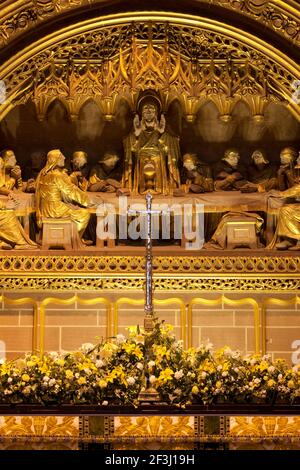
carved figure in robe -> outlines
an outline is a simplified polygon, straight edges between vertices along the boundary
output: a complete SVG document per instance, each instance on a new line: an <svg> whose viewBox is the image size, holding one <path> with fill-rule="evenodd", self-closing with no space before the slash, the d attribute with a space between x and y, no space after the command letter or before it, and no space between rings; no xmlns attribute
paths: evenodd
<svg viewBox="0 0 300 470"><path fill-rule="evenodd" d="M187 153L183 157L183 180L185 183L187 192L196 193L212 192L214 189L212 174L211 170L208 164L202 162L198 159L196 154Z"/></svg>
<svg viewBox="0 0 300 470"><path fill-rule="evenodd" d="M247 184L246 173L245 169L240 162L240 157L239 152L235 149L228 149L225 153L224 157L221 161L216 164L215 169L215 184L215 190L220 191L228 191L239 190Z"/></svg>
<svg viewBox="0 0 300 470"><path fill-rule="evenodd" d="M163 195L172 194L174 190L180 188L180 177L178 167L178 162L180 158L179 137L171 135L166 129L166 122L163 115L159 118L159 100L153 95L145 95L140 101L137 109L141 109L141 120L138 114L134 117L134 131L124 140L125 166L122 182L122 187L128 189L133 195L140 194L144 194L149 191L153 194L161 194Z"/></svg>
<svg viewBox="0 0 300 470"><path fill-rule="evenodd" d="M12 150L4 150L2 153L3 164L0 173L0 194L4 195L8 195L14 189L18 189L16 190L22 191L23 187L22 175L21 168L17 164L16 156Z"/></svg>
<svg viewBox="0 0 300 470"><path fill-rule="evenodd" d="M280 166L277 173L278 185L278 190L283 191L294 186L296 182L296 176L294 166L295 161L297 157L297 151L292 147L286 147L281 151L280 156Z"/></svg>
<svg viewBox="0 0 300 470"><path fill-rule="evenodd" d="M274 237L270 244L268 246L269 249L288 250L296 251L300 250L300 203L295 202L293 203L287 203L282 206L279 211L277 225ZM274 191L269 194L272 196L286 198L294 198L296 202L300 197L300 185L299 183L294 186L284 191Z"/></svg>
<svg viewBox="0 0 300 470"><path fill-rule="evenodd" d="M78 150L73 153L69 172L72 183L74 184L82 190L87 191L89 183L88 155L85 151Z"/></svg>
<svg viewBox="0 0 300 470"><path fill-rule="evenodd" d="M36 187L36 180L40 171L44 167L45 163L46 157L44 152L39 150L31 153L29 161L24 170L24 180L26 184L25 189L25 193L35 193Z"/></svg>
<svg viewBox="0 0 300 470"><path fill-rule="evenodd" d="M52 218L70 218L76 225L80 238L82 236L88 224L90 217L88 209L88 195L74 184L71 180L70 176L64 170L65 158L60 150L52 150L48 153L46 165L39 174L36 185L36 208L37 224L41 229L43 222L43 217ZM82 240L84 244L86 240ZM74 204L78 205L75 208Z"/></svg>
<svg viewBox="0 0 300 470"><path fill-rule="evenodd" d="M16 215L15 214L14 210L17 206L18 202L13 195L9 195L7 202L0 201L0 249L11 249L13 248L17 250L30 249L37 249L37 244L31 240L24 230Z"/></svg>
<svg viewBox="0 0 300 470"><path fill-rule="evenodd" d="M106 192L113 193L117 191L121 186L121 173L119 169L119 156L113 151L107 151L102 159L92 168L89 179L89 186L88 190L94 192Z"/></svg>
<svg viewBox="0 0 300 470"><path fill-rule="evenodd" d="M277 170L276 166L270 163L265 154L264 151L258 149L253 152L251 156L251 163L247 169L247 183L241 187L241 191L246 193L261 192L265 192L277 188L278 183L277 180Z"/></svg>

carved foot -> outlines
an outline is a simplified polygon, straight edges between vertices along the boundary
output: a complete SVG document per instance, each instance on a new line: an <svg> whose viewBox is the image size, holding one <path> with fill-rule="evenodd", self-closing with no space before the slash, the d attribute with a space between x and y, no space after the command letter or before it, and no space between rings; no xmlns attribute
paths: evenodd
<svg viewBox="0 0 300 470"><path fill-rule="evenodd" d="M278 250L286 250L290 248L291 247L293 247L293 245L290 241L286 240L284 240L278 243L276 243L275 248Z"/></svg>
<svg viewBox="0 0 300 470"><path fill-rule="evenodd" d="M34 250L38 248L37 245L33 245L26 244L22 245L15 245L14 248L16 250Z"/></svg>

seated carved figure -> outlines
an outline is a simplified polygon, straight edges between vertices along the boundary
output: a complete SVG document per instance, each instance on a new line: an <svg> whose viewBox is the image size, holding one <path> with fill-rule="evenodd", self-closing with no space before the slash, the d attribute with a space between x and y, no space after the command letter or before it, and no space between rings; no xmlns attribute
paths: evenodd
<svg viewBox="0 0 300 470"><path fill-rule="evenodd" d="M70 167L70 171L69 172L72 183L74 184L82 190L85 191L88 189L89 182L88 180L89 176L88 163L88 156L86 152L82 151L75 151L72 156Z"/></svg>
<svg viewBox="0 0 300 470"><path fill-rule="evenodd" d="M286 147L281 151L280 156L280 166L277 173L278 187L279 190L282 191L292 187L296 182L296 177L294 168L294 164L296 157L297 159L297 154L296 150L292 147Z"/></svg>
<svg viewBox="0 0 300 470"><path fill-rule="evenodd" d="M2 152L3 165L0 172L0 194L7 195L9 194L11 190L16 189L22 191L23 187L22 175L20 166L17 165L17 161L14 152L11 150L6 150Z"/></svg>
<svg viewBox="0 0 300 470"><path fill-rule="evenodd" d="M215 171L215 190L220 191L225 191L240 190L247 182L245 175L246 172L244 168L240 163L240 157L239 152L235 149L230 149L225 152L224 158L220 162L216 164Z"/></svg>
<svg viewBox="0 0 300 470"><path fill-rule="evenodd" d="M247 178L248 182L240 188L242 192L265 192L277 188L277 170L275 166L269 162L262 150L255 150L251 156L251 163L247 169Z"/></svg>
<svg viewBox="0 0 300 470"><path fill-rule="evenodd" d="M14 212L14 209L18 204L17 200L10 194L6 203L0 201L0 249L11 249L13 248L18 250L27 249L36 249L37 247L36 243L32 241L29 237L25 232Z"/></svg>
<svg viewBox="0 0 300 470"><path fill-rule="evenodd" d="M36 180L40 171L43 167L45 163L45 153L42 151L34 151L31 155L28 163L24 170L24 180L26 183L25 192L30 193L35 193L36 187Z"/></svg>
<svg viewBox="0 0 300 470"><path fill-rule="evenodd" d="M186 186L187 192L197 193L210 192L214 190L213 180L211 171L209 165L198 160L197 155L188 153L183 156L183 180Z"/></svg>
<svg viewBox="0 0 300 470"><path fill-rule="evenodd" d="M107 192L112 193L117 191L121 186L120 180L121 178L121 173L117 167L119 161L119 157L115 152L111 151L107 151L104 155L103 159L99 161L91 171L90 173L88 190L94 192Z"/></svg>
<svg viewBox="0 0 300 470"><path fill-rule="evenodd" d="M279 250L300 250L300 203L294 202L296 203L289 203L285 204L280 208L276 230L273 240L268 246L269 250L275 248ZM270 195L272 196L286 198L293 198L297 199L300 198L300 184L295 185L295 186L284 191L273 191Z"/></svg>
<svg viewBox="0 0 300 470"><path fill-rule="evenodd" d="M64 169L65 158L60 150L53 150L48 153L46 165L41 171L37 179L36 188L36 213L38 226L41 228L43 224L43 218L70 218L76 225L80 238L82 236L88 224L90 217L88 209L88 198L87 193L83 191L73 184L70 177ZM80 207L74 207L75 204ZM70 203L74 204L71 206Z"/></svg>

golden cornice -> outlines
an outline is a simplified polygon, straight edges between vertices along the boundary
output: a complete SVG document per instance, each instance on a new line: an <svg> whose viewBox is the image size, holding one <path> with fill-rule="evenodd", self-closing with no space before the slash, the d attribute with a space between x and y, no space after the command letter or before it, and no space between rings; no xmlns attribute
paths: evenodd
<svg viewBox="0 0 300 470"><path fill-rule="evenodd" d="M10 0L6 0L0 10L1 18L1 24L0 47L7 44L15 38L39 25L47 22L47 20L62 16L67 12L72 11L76 12L80 7L95 5L105 5L105 0L64 0L63 2L59 0L20 0L16 1ZM300 44L300 19L299 6L295 0L275 0L256 2L252 0L198 0L199 7L203 4L208 4L211 8L215 5L224 9L233 11L259 22L266 27L296 44Z"/></svg>

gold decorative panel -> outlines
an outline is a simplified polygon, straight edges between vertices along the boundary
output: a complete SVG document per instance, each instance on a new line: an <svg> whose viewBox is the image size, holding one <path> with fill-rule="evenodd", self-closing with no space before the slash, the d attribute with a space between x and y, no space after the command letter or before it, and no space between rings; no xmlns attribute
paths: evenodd
<svg viewBox="0 0 300 470"><path fill-rule="evenodd" d="M190 416L179 417L165 416L157 416L145 417L147 416L137 417L128 416L124 417L118 417L114 418L114 437L154 437L178 437L189 436L191 437L195 435L194 426L194 417Z"/></svg>
<svg viewBox="0 0 300 470"><path fill-rule="evenodd" d="M235 437L264 437L262 438L278 436L291 436L300 437L300 417L247 417L238 416L230 418L230 436Z"/></svg>
<svg viewBox="0 0 300 470"><path fill-rule="evenodd" d="M15 436L22 437L56 436L75 437L79 436L79 417L58 417L52 416L48 417L44 416L0 416L0 437L11 437Z"/></svg>

